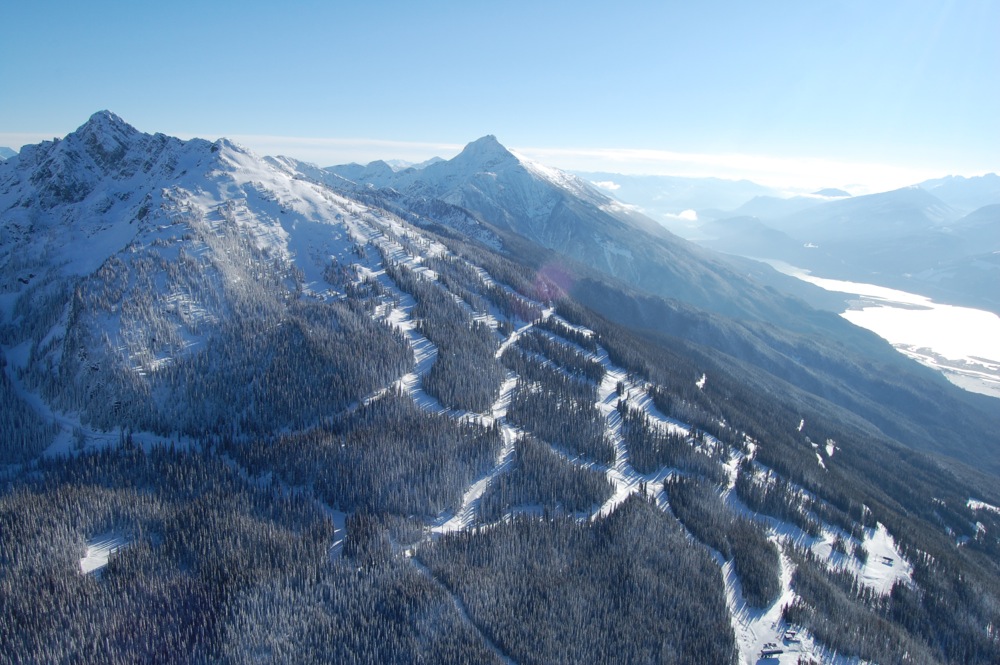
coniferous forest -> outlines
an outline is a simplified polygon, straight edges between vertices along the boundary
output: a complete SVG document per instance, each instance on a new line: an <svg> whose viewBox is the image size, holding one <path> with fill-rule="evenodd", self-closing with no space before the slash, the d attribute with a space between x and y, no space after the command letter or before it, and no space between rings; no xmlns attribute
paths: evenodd
<svg viewBox="0 0 1000 665"><path fill-rule="evenodd" d="M12 662L345 663L753 663L778 647L782 662L1000 663L1000 498L994 476L904 446L919 428L886 433L874 421L749 362L707 346L713 338L753 346L734 323L649 296L516 233L517 215L461 206L422 190L367 186L322 169L257 157L233 145L146 135L104 115L63 141L38 145L0 173L0 297L0 660ZM591 205L561 191L543 200L554 223ZM91 266L62 236L117 248ZM669 312L692 328L637 324L647 312ZM478 198L493 194L491 177L482 174Z"/></svg>

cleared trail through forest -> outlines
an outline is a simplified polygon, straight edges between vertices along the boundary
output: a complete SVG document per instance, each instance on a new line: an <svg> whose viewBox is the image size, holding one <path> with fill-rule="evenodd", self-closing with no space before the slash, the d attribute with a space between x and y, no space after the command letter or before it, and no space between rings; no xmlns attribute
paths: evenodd
<svg viewBox="0 0 1000 665"><path fill-rule="evenodd" d="M614 450L614 461L605 465L548 444L561 458L578 467L604 473L612 489L611 496L589 513L577 517L590 521L606 517L633 494L645 494L664 512L672 510L662 483L675 474L691 474L669 464L643 474L633 467L620 408L641 415L649 426L664 434L680 436L689 447L724 456L723 466L728 482L720 494L731 495L737 467L745 454L737 450L728 451L721 441L659 411L651 396L651 385L611 361L607 350L598 343L588 344L590 350L551 330L564 329L576 340L596 339L595 332L559 317L552 308L516 294L519 299L543 313L537 321L521 322L500 339L494 358L499 358L531 331L543 335L548 341L600 365L603 373L599 382L574 376L552 359L534 352L526 353L558 373L589 381L596 391L595 407L604 418L604 435ZM461 421L474 421L484 425L499 425L504 441L492 467L465 487L460 504L427 524L425 540L483 525L478 516L480 501L492 483L513 467L517 442L526 432L506 421L513 394L522 378L509 370L494 403L483 414L448 408L424 390L423 383L438 357L438 348L418 330L412 313L418 301L399 287L381 265L373 265L367 276L376 279L395 304L381 317L404 334L416 360L413 370L365 401L371 401L393 387L406 393L421 410ZM796 598L790 584L794 566L782 553L780 574L781 588L777 598L766 608L751 608L742 597L742 587L732 563L715 554L726 588L726 597L741 662L752 663L765 646L783 642L786 628L781 617L782 606ZM402 244L378 231L366 239L388 259L406 266L421 278L435 283L463 307L473 320L487 321L494 331L502 330L496 310L483 315L446 287L435 272L422 264L422 257L411 255ZM812 636L800 630L792 642L784 641L784 653L774 661L814 653ZM473 269L483 285L515 293L510 287L497 282L480 266ZM781 532L770 518L763 522L780 549ZM459 597L448 591L460 614L474 626ZM410 558L423 574L434 576L422 563ZM491 649L508 663L510 659L489 642ZM690 539L698 540L684 527ZM544 320L550 325L538 326Z"/></svg>
<svg viewBox="0 0 1000 665"><path fill-rule="evenodd" d="M410 563L421 573L451 598L454 607L463 621L478 633L491 652L508 665L517 665L515 661L501 649L482 629L471 617L462 599L448 588L443 582L436 577L430 569L415 557L409 557Z"/></svg>

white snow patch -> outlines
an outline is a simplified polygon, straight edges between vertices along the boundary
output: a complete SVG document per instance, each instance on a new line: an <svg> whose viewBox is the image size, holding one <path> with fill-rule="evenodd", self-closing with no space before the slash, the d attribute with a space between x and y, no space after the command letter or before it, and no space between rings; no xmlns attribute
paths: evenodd
<svg viewBox="0 0 1000 665"><path fill-rule="evenodd" d="M868 553L868 560L860 573L859 580L866 585L882 595L888 594L894 584L898 581L907 583L911 582L912 567L901 554L894 540L883 524L878 523L876 529L871 529L867 532L864 545Z"/></svg>
<svg viewBox="0 0 1000 665"><path fill-rule="evenodd" d="M974 511L985 510L1000 514L1000 507L995 506L988 503L976 500L970 498L967 503L967 507Z"/></svg>
<svg viewBox="0 0 1000 665"><path fill-rule="evenodd" d="M705 386L707 380L707 376L703 373L702 377L694 384L696 385L698 389L703 390Z"/></svg>
<svg viewBox="0 0 1000 665"><path fill-rule="evenodd" d="M122 535L114 531L96 536L88 541L85 555L80 561L81 574L99 573L108 563L111 556L121 549L127 546L130 542Z"/></svg>

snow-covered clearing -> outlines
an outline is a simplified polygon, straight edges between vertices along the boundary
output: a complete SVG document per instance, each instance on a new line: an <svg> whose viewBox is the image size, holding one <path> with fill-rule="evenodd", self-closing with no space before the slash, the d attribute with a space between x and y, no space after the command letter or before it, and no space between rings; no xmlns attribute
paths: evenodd
<svg viewBox="0 0 1000 665"><path fill-rule="evenodd" d="M782 611L785 606L795 601L797 596L791 588L791 578L794 571L793 565L782 552L780 556L781 571L780 576L782 591L773 603L763 609L749 606L743 596L742 585L735 571L733 561L726 562L715 552L716 561L720 563L726 586L726 599L740 655L740 662L749 665L760 662L775 663L798 663L800 658L807 658L815 652L813 640L806 630L785 624L782 618ZM763 656L767 648L768 653L781 651L769 656Z"/></svg>
<svg viewBox="0 0 1000 665"><path fill-rule="evenodd" d="M99 574L108 563L111 556L129 544L128 539L118 532L109 532L92 537L87 543L87 548L84 556L80 560L81 574L88 574L93 573Z"/></svg>
<svg viewBox="0 0 1000 665"><path fill-rule="evenodd" d="M864 546L868 553L867 561L859 572L858 579L867 586L881 595L887 595L891 590L893 585L898 582L909 583L912 578L913 567L901 554L894 540L883 524L879 523L876 529L870 529L866 532ZM853 560L856 568L857 559Z"/></svg>

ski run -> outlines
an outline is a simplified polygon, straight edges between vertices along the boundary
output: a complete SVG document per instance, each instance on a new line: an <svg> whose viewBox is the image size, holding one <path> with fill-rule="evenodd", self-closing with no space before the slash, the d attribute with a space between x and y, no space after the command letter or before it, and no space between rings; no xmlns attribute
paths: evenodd
<svg viewBox="0 0 1000 665"><path fill-rule="evenodd" d="M426 539L483 525L477 518L477 505L491 482L511 466L516 441L525 433L505 420L512 393L520 377L509 371L498 398L487 413L474 413L448 409L424 391L421 382L437 357L437 347L417 331L410 313L415 304L413 297L399 290L380 265L359 266L359 275L376 279L394 296L396 305L378 314L405 334L415 357L415 369L395 383L423 410L457 419L474 419L484 424L500 423L504 442L493 469L467 486L460 505L433 520L426 528ZM588 513L576 517L590 521L607 515L634 493L646 492L661 509L669 511L669 500L661 485L680 470L666 467L645 475L635 471L629 460L629 452L622 435L618 401L623 398L629 409L639 411L662 431L683 434L694 447L695 431L688 425L666 416L656 408L649 394L650 386L634 379L625 369L613 365L603 347L592 353L550 332L541 331L549 340L564 345L601 364L605 374L597 387L597 407L606 419L606 433L616 452L613 464L603 465L553 449L569 462L604 473L614 489L611 497ZM802 658L837 664L856 662L822 648L805 629L783 622L782 609L797 598L790 584L795 565L781 552L781 593L767 608L751 608L743 598L742 586L731 562L714 553L725 581L727 601L742 663L796 663ZM869 554L866 564L833 550L833 543L842 533L835 526L825 525L819 537L811 537L792 524L753 513L740 503L733 489L736 468L744 454L735 451L726 465L730 477L729 486L721 492L729 506L766 526L778 550L785 541L807 546L830 567L852 571L860 582L885 595L897 580L908 581L911 569L882 525L867 531L863 544ZM385 254L427 280L437 281L437 274L422 265L422 258L408 253L393 237L415 234L393 218L366 215L363 236ZM591 337L594 333L557 316L543 302L535 304L544 313L538 321L518 323L513 332L501 339L496 358L543 319L553 318L564 327ZM473 267L486 286L499 285L483 268ZM702 445L716 449L724 444L701 432ZM481 316L495 330L499 330L497 313ZM426 576L431 573L413 557L413 549L403 551ZM541 512L535 507L517 508L517 513ZM833 454L834 442L826 444L827 457ZM703 374L697 383L702 389L707 379ZM470 312L470 305L458 300Z"/></svg>

